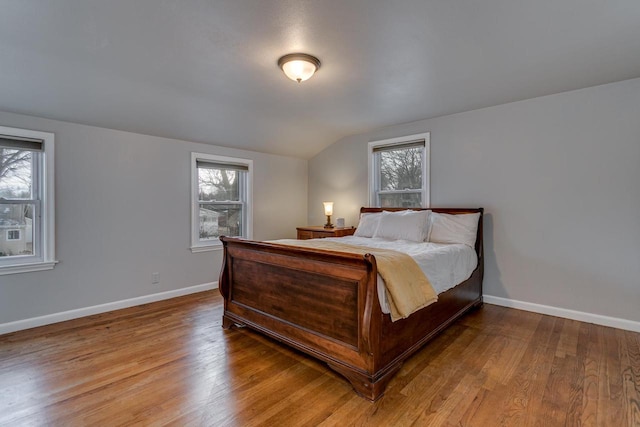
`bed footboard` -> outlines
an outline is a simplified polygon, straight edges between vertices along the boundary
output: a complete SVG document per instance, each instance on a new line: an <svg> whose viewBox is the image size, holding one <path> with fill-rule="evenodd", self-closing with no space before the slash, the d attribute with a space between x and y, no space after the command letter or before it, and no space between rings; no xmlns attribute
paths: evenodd
<svg viewBox="0 0 640 427"><path fill-rule="evenodd" d="M299 248L268 243L223 237L224 257L219 284L220 291L224 298L224 313L223 326L228 328L236 324L248 326L324 361L331 367L351 381L357 392L372 400L381 393L375 363L381 316L380 308L377 299L375 258L371 255L358 255Z"/></svg>

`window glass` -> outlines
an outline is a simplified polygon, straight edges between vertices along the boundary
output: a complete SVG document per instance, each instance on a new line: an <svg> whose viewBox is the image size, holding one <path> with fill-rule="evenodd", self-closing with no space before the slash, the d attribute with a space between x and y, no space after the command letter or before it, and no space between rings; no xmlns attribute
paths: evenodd
<svg viewBox="0 0 640 427"><path fill-rule="evenodd" d="M422 187L422 158L424 147L410 147L391 150L380 151L379 155L381 186L380 190L420 190Z"/></svg>
<svg viewBox="0 0 640 427"><path fill-rule="evenodd" d="M13 257L29 255L34 255L34 215L36 208L34 197L34 188L37 184L33 182L34 172L34 160L40 154L27 150L4 148L0 145L0 230L5 230L4 239L0 238L0 257Z"/></svg>
<svg viewBox="0 0 640 427"><path fill-rule="evenodd" d="M18 150L0 147L0 197L8 199L31 199L33 187L33 175L32 160L34 153L26 150Z"/></svg>
<svg viewBox="0 0 640 427"><path fill-rule="evenodd" d="M239 177L240 171L223 169L224 168L210 168L198 167L199 189L199 199L203 201L240 201L240 196Z"/></svg>
<svg viewBox="0 0 640 427"><path fill-rule="evenodd" d="M222 236L242 236L243 232L243 218L242 205L236 204L215 205L205 204L201 204L199 210L199 238L202 240L215 240Z"/></svg>

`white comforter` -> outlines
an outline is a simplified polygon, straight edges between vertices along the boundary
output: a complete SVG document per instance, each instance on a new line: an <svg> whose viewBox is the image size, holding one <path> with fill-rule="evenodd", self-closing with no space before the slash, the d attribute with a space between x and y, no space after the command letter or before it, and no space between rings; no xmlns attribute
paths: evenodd
<svg viewBox="0 0 640 427"><path fill-rule="evenodd" d="M406 240L390 240L379 238L371 238L351 236L337 238L328 238L327 240L353 245L394 250L408 254L414 259L429 280L435 290L439 294L452 288L470 277L477 265L477 256L474 249L464 244L444 244L425 242L418 243ZM383 279L378 275L378 294L383 313L389 313Z"/></svg>

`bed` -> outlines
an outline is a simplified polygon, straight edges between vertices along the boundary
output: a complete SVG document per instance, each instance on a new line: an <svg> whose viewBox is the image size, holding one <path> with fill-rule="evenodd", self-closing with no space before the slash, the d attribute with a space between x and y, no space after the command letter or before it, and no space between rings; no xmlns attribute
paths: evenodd
<svg viewBox="0 0 640 427"><path fill-rule="evenodd" d="M388 383L401 367L403 362L440 332L471 309L482 306L483 252L482 208L429 208L433 212L452 215L479 214L474 247L478 262L470 277L439 295L437 301L400 320L392 321L390 314L383 313L378 292L378 269L375 255L368 253L363 255L227 237L221 237L224 249L223 262L218 287L224 299L223 327L246 326L321 360L348 380L358 394L372 401L381 397ZM361 215L382 212L381 208L362 207ZM384 208L385 211L399 211L407 208Z"/></svg>

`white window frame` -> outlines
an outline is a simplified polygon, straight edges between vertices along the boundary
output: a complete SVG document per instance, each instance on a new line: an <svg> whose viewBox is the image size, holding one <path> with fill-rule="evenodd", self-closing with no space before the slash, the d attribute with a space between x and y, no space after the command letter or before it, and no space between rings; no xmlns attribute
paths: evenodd
<svg viewBox="0 0 640 427"><path fill-rule="evenodd" d="M53 269L56 263L55 256L55 180L54 168L55 138L53 133L0 126L0 135L8 137L36 139L43 141L43 151L37 153L35 157L33 174L34 178L34 199L38 201L39 207L34 215L33 227L34 231L34 254L5 257L0 257L0 275L47 270Z"/></svg>
<svg viewBox="0 0 640 427"><path fill-rule="evenodd" d="M421 133L394 138L369 142L368 147L368 183L369 205L373 207L379 207L378 197L380 182L380 173L379 166L376 161L374 150L380 147L391 147L407 144L413 142L424 141L424 146L422 162L423 167L422 176L422 189L421 193L422 205L421 207L426 208L430 207L430 132ZM392 191L397 195L401 191Z"/></svg>
<svg viewBox="0 0 640 427"><path fill-rule="evenodd" d="M231 165L242 165L247 166L248 170L246 176L246 190L245 235L243 237L250 239L253 237L253 164L253 160L204 153L192 152L191 155L191 245L190 249L194 253L207 251L222 250L222 243L218 239L206 241L200 240L199 235L200 218L199 217L199 186L197 160L208 161L214 163L227 163Z"/></svg>

